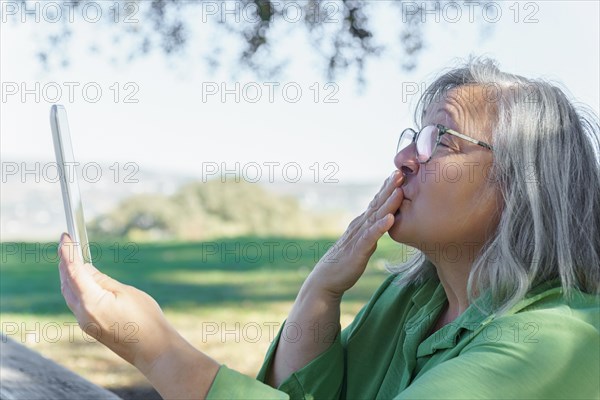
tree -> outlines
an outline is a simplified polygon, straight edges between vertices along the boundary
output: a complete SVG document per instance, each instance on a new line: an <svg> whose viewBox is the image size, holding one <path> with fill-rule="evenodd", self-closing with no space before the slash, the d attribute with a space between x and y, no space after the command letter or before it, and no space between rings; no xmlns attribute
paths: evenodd
<svg viewBox="0 0 600 400"><path fill-rule="evenodd" d="M213 23L221 32L235 34L241 45L237 58L241 67L250 69L259 75L274 77L284 66L286 60L273 64L272 51L282 41L272 36L278 25L293 22L304 28L314 49L320 54L325 72L329 79L333 79L341 72L352 68L356 69L358 80L362 80L366 62L388 50L376 36L372 26L372 14L375 6L387 7L398 17L398 44L401 49L401 67L408 72L417 65L418 57L424 46L424 25L430 22L444 22L444 9L459 7L461 13L476 6L481 9L491 2L469 0L459 3L451 1L356 0L234 0L225 2L208 0L122 0L106 1L74 0L65 2L55 2L43 13L46 19L61 22L54 27L56 31L47 35L47 41L39 44L38 58L47 67L56 57L61 65L69 64L68 47L73 34L72 18L65 17L74 15L83 16L86 21L98 19L98 37L105 37L110 30L114 44L127 42L125 51L128 59L145 56L154 51L159 51L170 57L197 45L201 39L191 34L193 25ZM216 68L221 65L223 50L217 40L204 57L209 66ZM201 21L189 19L194 11L200 12ZM4 13L16 20L23 13ZM90 50L98 50L97 43L90 43ZM19 0L24 8L27 0Z"/></svg>
<svg viewBox="0 0 600 400"><path fill-rule="evenodd" d="M112 240L120 238L137 241L147 241L168 239L187 240L203 240L244 235L261 236L297 237L334 236L339 235L342 227L342 214L338 213L321 214L304 209L296 199L271 193L259 185L242 180L238 182L232 181L209 180L208 182L192 182L185 185L170 197L160 194L140 194L125 199L111 211L98 217L89 224L90 236L98 240Z"/></svg>

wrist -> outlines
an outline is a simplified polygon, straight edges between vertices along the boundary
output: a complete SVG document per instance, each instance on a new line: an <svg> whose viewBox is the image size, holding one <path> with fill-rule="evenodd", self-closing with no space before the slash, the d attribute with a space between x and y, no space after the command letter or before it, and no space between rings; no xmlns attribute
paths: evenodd
<svg viewBox="0 0 600 400"><path fill-rule="evenodd" d="M160 393L163 398L184 398L188 399L205 398L220 366L217 362L195 348L174 330L167 337L160 353L151 363L143 362L136 366L146 377L155 389Z"/></svg>
<svg viewBox="0 0 600 400"><path fill-rule="evenodd" d="M327 281L321 276L310 274L302 286L299 295L305 298L316 299L320 299L327 303L341 303L341 301L344 291L336 289L331 285L327 285Z"/></svg>

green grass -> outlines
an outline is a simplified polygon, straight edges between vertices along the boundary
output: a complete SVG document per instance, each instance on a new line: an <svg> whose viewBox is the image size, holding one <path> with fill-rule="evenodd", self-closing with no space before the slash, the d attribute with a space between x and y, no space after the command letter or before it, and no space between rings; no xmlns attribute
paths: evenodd
<svg viewBox="0 0 600 400"><path fill-rule="evenodd" d="M191 342L219 361L248 374L256 374L271 338L263 334L258 341L239 340L235 335L207 337L202 332L203 323L217 324L225 329L238 329L249 323L261 325L282 321L286 316L302 283L329 246L333 243L333 239L305 239L244 237L203 243L169 243L123 244L105 243L93 247L94 265L108 275L147 292L156 299L173 325ZM1 243L0 288L0 319L3 329L10 337L31 347L102 386L115 387L146 384L143 377L133 368L97 343L89 343L77 326L74 335L67 330L75 320L62 298L57 267L56 244L7 243ZM383 260L397 260L403 255L401 246L384 236L363 277L344 297L342 308L342 325L346 326L387 275ZM59 340L55 340L57 325L63 329Z"/></svg>

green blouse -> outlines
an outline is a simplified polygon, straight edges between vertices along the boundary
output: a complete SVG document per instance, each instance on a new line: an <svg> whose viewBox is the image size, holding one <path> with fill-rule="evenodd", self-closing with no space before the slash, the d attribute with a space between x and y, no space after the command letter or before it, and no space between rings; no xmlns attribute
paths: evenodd
<svg viewBox="0 0 600 400"><path fill-rule="evenodd" d="M271 345L256 380L221 365L208 394L207 399L482 399L600 399L600 296L579 292L568 302L564 299L559 280L546 282L533 290L506 314L499 317L482 312L477 306L489 304L489 296L483 296L452 322L433 334L429 333L447 301L445 292L438 279L432 278L420 285L399 286L394 283L398 276L392 275L386 279L352 323L337 336L330 347L304 367L292 374L276 389L263 383L281 336L281 330Z"/></svg>

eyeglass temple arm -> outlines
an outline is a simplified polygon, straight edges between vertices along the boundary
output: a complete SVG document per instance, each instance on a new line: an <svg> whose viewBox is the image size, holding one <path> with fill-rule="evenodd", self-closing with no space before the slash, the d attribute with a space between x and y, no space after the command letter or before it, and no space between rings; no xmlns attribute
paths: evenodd
<svg viewBox="0 0 600 400"><path fill-rule="evenodd" d="M448 132L463 139L489 149L490 150L492 150L492 147L488 144L484 142L475 139L448 128L443 129L441 129L445 127L439 126L437 128L444 132Z"/></svg>

